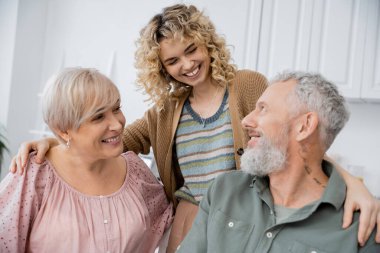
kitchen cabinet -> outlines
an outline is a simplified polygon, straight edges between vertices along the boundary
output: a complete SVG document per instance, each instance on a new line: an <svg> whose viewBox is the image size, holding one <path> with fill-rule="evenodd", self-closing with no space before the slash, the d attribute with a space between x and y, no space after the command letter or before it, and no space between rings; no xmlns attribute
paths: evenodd
<svg viewBox="0 0 380 253"><path fill-rule="evenodd" d="M376 0L368 1L367 11L367 31L365 44L364 49L363 78L361 94L364 98L368 98L370 100L375 99L375 100L380 98L380 1Z"/></svg>
<svg viewBox="0 0 380 253"><path fill-rule="evenodd" d="M312 1L300 0L268 0L264 1L256 1L256 5L261 5L261 24L259 28L259 42L253 41L246 44L258 45L258 49L251 49L250 58L255 59L249 62L246 67L257 70L268 77L272 77L280 71L290 69L320 72L328 79L337 84L343 95L349 99L358 100L380 101L380 41L380 1L376 0L316 0Z"/></svg>

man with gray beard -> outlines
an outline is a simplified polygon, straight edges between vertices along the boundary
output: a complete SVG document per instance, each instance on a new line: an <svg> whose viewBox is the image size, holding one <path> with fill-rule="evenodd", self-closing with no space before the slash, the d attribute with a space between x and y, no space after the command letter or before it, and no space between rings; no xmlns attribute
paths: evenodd
<svg viewBox="0 0 380 253"><path fill-rule="evenodd" d="M200 203L200 208L191 230L180 246L178 252L260 252L345 252L380 252L380 244L376 244L374 231L363 247L359 246L356 238L359 225L358 212L354 216L353 224L345 230L341 225L346 189L345 183L332 164L323 160L325 153L347 121L349 117L344 98L339 94L335 85L324 79L321 75L301 72L289 72L278 75L257 102L256 109L243 119L242 124L247 131L250 139L241 160L241 167L244 172L236 171L217 177Z"/></svg>
<svg viewBox="0 0 380 253"><path fill-rule="evenodd" d="M288 139L288 135L289 127L285 125L280 129L277 137L272 142L267 136L262 136L259 140L257 146L259 148L250 148L246 149L241 159L242 170L257 176L265 176L281 169L285 166L286 158L286 151Z"/></svg>

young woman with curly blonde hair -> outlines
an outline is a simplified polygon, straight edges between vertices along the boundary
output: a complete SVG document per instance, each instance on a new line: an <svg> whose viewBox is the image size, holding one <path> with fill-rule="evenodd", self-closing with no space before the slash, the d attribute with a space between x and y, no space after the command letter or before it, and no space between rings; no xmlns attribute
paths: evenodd
<svg viewBox="0 0 380 253"><path fill-rule="evenodd" d="M238 168L239 153L235 152L242 149L247 140L240 124L241 119L252 110L257 99L267 86L267 80L261 74L250 71L238 71L230 62L230 55L224 39L216 33L214 26L208 18L194 6L176 5L164 9L162 13L153 17L140 33L135 65L138 70L138 82L156 105L142 119L125 129L125 147L137 151L147 150L152 145L160 174L169 198L179 203L170 239L168 251L173 251L187 232L198 209L197 205L211 182L217 175ZM136 143L136 135L139 139Z"/></svg>

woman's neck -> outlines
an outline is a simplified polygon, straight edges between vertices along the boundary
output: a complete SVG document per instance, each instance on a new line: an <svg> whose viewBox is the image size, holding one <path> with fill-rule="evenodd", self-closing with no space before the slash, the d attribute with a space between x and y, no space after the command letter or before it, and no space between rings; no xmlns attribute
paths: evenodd
<svg viewBox="0 0 380 253"><path fill-rule="evenodd" d="M215 114L218 110L222 102L225 92L225 88L218 84L211 84L200 87L193 88L192 94L189 99L192 109L203 119L209 118Z"/></svg>
<svg viewBox="0 0 380 253"><path fill-rule="evenodd" d="M200 101L203 100L209 100L210 98L210 97L214 96L215 92L221 85L217 83L218 82L212 80L208 80L208 81L202 84L192 87L192 97L193 97Z"/></svg>
<svg viewBox="0 0 380 253"><path fill-rule="evenodd" d="M90 160L83 157L73 155L70 150L67 149L65 145L59 145L51 149L47 155L47 159L53 164L55 170L64 181L77 190L85 194L92 195L108 195L118 190L124 182L126 174L126 164L124 160L121 156L114 158L104 159L100 159L96 161L88 161Z"/></svg>

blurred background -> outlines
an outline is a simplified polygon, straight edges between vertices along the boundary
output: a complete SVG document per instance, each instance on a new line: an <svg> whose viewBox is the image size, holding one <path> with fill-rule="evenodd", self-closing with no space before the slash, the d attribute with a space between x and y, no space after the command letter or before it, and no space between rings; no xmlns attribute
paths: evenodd
<svg viewBox="0 0 380 253"><path fill-rule="evenodd" d="M241 69L250 69L258 71L270 78L280 71L287 69L317 71L338 85L340 90L348 100L352 117L327 153L353 174L361 178L373 194L380 198L380 0L219 0L195 1L143 0L0 0L0 132L10 152L5 152L1 167L1 178L7 174L10 158L15 155L21 142L40 138L49 134L40 114L39 96L48 78L54 73L65 67L79 66L96 68L110 77L120 89L122 98L122 109L129 123L140 117L150 105L143 101L147 98L135 85L136 72L134 66L135 42L142 27L164 7L177 3L194 4L212 19L219 33L223 34L230 47L235 64Z"/></svg>

